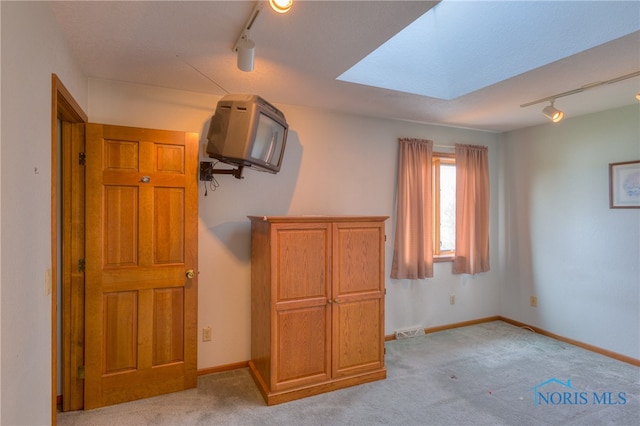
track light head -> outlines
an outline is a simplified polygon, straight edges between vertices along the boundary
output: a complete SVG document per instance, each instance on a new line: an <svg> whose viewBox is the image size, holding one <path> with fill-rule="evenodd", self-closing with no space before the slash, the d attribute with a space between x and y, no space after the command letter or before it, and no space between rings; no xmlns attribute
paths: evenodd
<svg viewBox="0 0 640 426"><path fill-rule="evenodd" d="M233 48L237 55L237 67L241 70L247 72L253 71L254 67L255 45L254 41L249 38L249 32L263 7L267 2L260 0L256 2L250 15ZM269 0L269 4L273 10L279 13L287 13L291 8L294 0Z"/></svg>
<svg viewBox="0 0 640 426"><path fill-rule="evenodd" d="M562 111L557 109L553 106L554 102L555 101L551 101L549 106L545 107L542 111L543 114L553 122L556 123L562 120L564 115Z"/></svg>
<svg viewBox="0 0 640 426"><path fill-rule="evenodd" d="M238 69L247 72L253 71L254 67L255 43L250 39L247 30L241 36L236 44L235 49L237 53L237 65Z"/></svg>
<svg viewBox="0 0 640 426"><path fill-rule="evenodd" d="M269 0L269 4L272 9L276 12L281 13L287 13L291 8L293 4L293 0Z"/></svg>

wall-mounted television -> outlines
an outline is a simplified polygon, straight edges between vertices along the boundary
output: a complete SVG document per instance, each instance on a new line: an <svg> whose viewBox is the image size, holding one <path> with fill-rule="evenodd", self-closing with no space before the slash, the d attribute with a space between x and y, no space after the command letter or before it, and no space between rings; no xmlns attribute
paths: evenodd
<svg viewBox="0 0 640 426"><path fill-rule="evenodd" d="M215 112L211 119L207 137L208 141L206 151L208 156L228 164L274 173L279 172L285 148L288 131L288 125L283 113L264 99L256 95L230 94L221 98L216 107Z"/></svg>

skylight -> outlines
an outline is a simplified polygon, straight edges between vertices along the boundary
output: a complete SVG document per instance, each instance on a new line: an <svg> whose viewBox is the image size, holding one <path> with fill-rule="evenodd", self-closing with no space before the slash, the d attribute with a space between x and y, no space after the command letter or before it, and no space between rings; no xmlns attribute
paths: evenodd
<svg viewBox="0 0 640 426"><path fill-rule="evenodd" d="M472 1L444 0L341 75L338 80L372 86L447 100L451 100L634 32L640 30L640 3L635 1Z"/></svg>

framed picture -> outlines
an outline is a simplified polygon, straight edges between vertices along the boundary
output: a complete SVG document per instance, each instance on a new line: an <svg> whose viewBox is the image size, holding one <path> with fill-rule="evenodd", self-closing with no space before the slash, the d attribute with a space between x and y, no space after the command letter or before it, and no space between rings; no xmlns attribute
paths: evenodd
<svg viewBox="0 0 640 426"><path fill-rule="evenodd" d="M640 160L627 162L613 163L609 163L610 199L610 208L640 208Z"/></svg>

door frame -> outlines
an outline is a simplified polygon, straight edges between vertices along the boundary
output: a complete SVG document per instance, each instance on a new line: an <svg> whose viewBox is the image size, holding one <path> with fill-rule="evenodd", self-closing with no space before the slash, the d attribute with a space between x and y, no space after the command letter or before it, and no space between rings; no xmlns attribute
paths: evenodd
<svg viewBox="0 0 640 426"><path fill-rule="evenodd" d="M73 123L84 123L88 122L88 117L56 74L52 73L51 113L51 242L51 364L51 421L54 426L57 422L57 349L58 333L57 320L58 314L57 297L59 289L57 280L58 268L61 263L58 247L62 242L61 236L58 231L58 224L60 219L58 215L58 206L62 204L62 194L59 190L59 176L62 171L60 154L69 148L63 139L59 142L59 131L58 120Z"/></svg>

